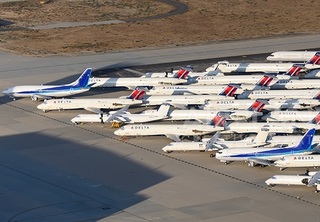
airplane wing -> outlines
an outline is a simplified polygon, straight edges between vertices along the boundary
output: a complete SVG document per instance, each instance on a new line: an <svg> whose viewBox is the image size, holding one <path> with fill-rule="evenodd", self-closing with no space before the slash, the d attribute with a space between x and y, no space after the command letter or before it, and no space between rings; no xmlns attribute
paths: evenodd
<svg viewBox="0 0 320 222"><path fill-rule="evenodd" d="M169 102L168 101L169 104L175 107L180 109L185 110L187 109L186 105L173 103Z"/></svg>
<svg viewBox="0 0 320 222"><path fill-rule="evenodd" d="M268 160L257 158L249 158L248 161L249 162L258 164L266 166L271 166L272 164L272 162Z"/></svg>
<svg viewBox="0 0 320 222"><path fill-rule="evenodd" d="M220 134L220 131L217 131L210 139L207 143L206 146L206 150L212 149L211 148L213 145L214 147L214 144L220 136L221 132Z"/></svg>
<svg viewBox="0 0 320 222"><path fill-rule="evenodd" d="M309 187L313 185L315 185L319 183L320 179L320 171L317 172L317 173L312 176L308 184L306 185Z"/></svg>
<svg viewBox="0 0 320 222"><path fill-rule="evenodd" d="M90 107L85 107L84 109L91 112L99 114L103 113L101 110L101 109Z"/></svg>
<svg viewBox="0 0 320 222"><path fill-rule="evenodd" d="M47 96L46 96L38 94L33 94L31 97L32 101L36 101L42 99L42 100L46 99L50 99L53 97Z"/></svg>
<svg viewBox="0 0 320 222"><path fill-rule="evenodd" d="M165 134L165 136L177 142L180 142L181 140L178 135L172 134Z"/></svg>
<svg viewBox="0 0 320 222"><path fill-rule="evenodd" d="M130 105L127 105L121 109L116 111L111 114L109 114L106 120L106 122L110 122L117 119L121 121L122 121L125 119L120 116L125 113L128 109Z"/></svg>

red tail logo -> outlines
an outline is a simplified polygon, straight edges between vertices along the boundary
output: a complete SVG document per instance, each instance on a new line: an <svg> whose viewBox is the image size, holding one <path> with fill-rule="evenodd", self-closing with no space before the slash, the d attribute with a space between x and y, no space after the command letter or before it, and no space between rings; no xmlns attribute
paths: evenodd
<svg viewBox="0 0 320 222"><path fill-rule="evenodd" d="M250 110L258 112L261 112L263 109L265 105L265 104L259 101L256 101L251 105Z"/></svg>
<svg viewBox="0 0 320 222"><path fill-rule="evenodd" d="M308 64L311 64L320 65L320 52L317 52L308 62Z"/></svg>
<svg viewBox="0 0 320 222"><path fill-rule="evenodd" d="M226 121L226 118L220 115L216 115L212 120L212 122L214 126L218 126L223 127Z"/></svg>
<svg viewBox="0 0 320 222"><path fill-rule="evenodd" d="M190 70L180 69L176 74L176 76L180 79L186 79L188 77L189 71Z"/></svg>
<svg viewBox="0 0 320 222"><path fill-rule="evenodd" d="M263 76L258 82L257 85L260 86L264 86L268 87L272 81L273 79L273 77L271 76L265 76L267 75Z"/></svg>
<svg viewBox="0 0 320 222"><path fill-rule="evenodd" d="M130 99L137 100L141 100L144 95L145 95L145 91L140 89L136 89L127 97Z"/></svg>
<svg viewBox="0 0 320 222"><path fill-rule="evenodd" d="M293 65L287 72L286 74L292 76L297 76L300 72L302 68L301 66Z"/></svg>
<svg viewBox="0 0 320 222"><path fill-rule="evenodd" d="M232 97L232 95L233 97L237 89L237 87L229 85L218 95L223 95Z"/></svg>
<svg viewBox="0 0 320 222"><path fill-rule="evenodd" d="M311 121L316 124L320 124L320 115L319 112L316 117L313 117L315 118Z"/></svg>

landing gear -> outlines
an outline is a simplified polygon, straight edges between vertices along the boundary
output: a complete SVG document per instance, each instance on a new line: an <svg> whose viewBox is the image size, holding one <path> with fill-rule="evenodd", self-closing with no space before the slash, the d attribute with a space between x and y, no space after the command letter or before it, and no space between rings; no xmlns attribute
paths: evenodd
<svg viewBox="0 0 320 222"><path fill-rule="evenodd" d="M215 154L210 154L210 158L214 158L215 156Z"/></svg>

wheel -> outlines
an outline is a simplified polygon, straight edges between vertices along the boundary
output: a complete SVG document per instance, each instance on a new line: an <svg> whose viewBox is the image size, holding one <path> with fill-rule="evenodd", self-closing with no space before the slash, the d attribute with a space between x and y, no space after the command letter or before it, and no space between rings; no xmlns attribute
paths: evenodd
<svg viewBox="0 0 320 222"><path fill-rule="evenodd" d="M216 156L214 154L210 154L210 158L214 158Z"/></svg>

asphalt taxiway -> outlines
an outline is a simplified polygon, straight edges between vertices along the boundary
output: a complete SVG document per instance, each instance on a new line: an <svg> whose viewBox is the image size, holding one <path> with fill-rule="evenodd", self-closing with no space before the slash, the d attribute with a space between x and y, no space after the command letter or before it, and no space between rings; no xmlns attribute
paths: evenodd
<svg viewBox="0 0 320 222"><path fill-rule="evenodd" d="M0 99L0 198L0 221L164 221L306 221L319 221L320 200L314 189L301 186L277 186L269 189L263 181L275 174L292 174L303 173L303 169L286 170L280 173L278 168L266 167L247 167L245 163L234 163L225 165L209 157L208 153L199 152L163 153L161 148L171 142L168 138L155 136L150 137L123 139L116 137L108 125L93 124L73 125L69 120L77 115L86 111L54 111L46 113L36 109L37 102L26 99L11 100L1 94ZM122 69L124 67L142 72L153 70L166 70L173 66L179 66L190 62L200 70L222 57L237 56L234 60L247 60L264 57L256 54L288 49L318 48L320 44L320 38L299 36L261 40L219 43L207 46L135 51L95 55L86 55L73 57L57 56L46 58L39 58L20 56L0 51L0 89L22 84L65 83L74 79L87 67L93 67L96 75L136 75ZM115 97L129 93L115 90L94 90L80 97ZM169 62L179 62L172 64L162 64ZM202 59L206 61L193 61Z"/></svg>

